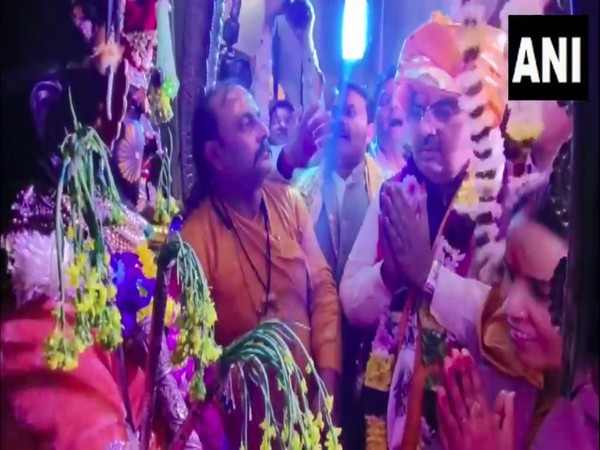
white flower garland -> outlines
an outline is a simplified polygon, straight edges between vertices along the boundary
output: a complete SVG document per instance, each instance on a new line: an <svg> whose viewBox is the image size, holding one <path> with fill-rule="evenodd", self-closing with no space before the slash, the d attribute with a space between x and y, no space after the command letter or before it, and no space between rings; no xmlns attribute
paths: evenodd
<svg viewBox="0 0 600 450"><path fill-rule="evenodd" d="M547 174L538 171L534 171L528 174L526 173L520 176L510 176L508 182L508 196L504 203L507 210L512 210L521 197L529 192L538 188L547 182L548 178Z"/></svg>
<svg viewBox="0 0 600 450"><path fill-rule="evenodd" d="M499 239L499 229L497 224L502 214L502 206L497 202L502 185L505 162L503 138L499 129L494 122L494 117L488 106L488 98L485 91L483 74L476 65L484 35L484 20L485 6L467 0L462 3L460 18L464 40L463 59L467 69L456 80L457 85L463 94L460 100L460 106L468 115L467 127L471 137L474 155L473 165L475 172L474 188L479 199L475 207L459 211L470 215L473 220L478 219L474 234L476 248L473 262L477 277L487 282L492 278L495 261L501 260L504 250L504 242Z"/></svg>

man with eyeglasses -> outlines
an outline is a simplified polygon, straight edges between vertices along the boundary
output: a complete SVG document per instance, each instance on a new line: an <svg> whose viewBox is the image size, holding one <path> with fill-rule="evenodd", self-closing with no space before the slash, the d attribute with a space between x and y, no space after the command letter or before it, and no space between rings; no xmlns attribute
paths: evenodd
<svg viewBox="0 0 600 450"><path fill-rule="evenodd" d="M340 286L340 297L345 315L354 326L371 331L372 343L363 350L362 399L366 425L366 448L399 448L406 449L427 448L435 438L435 394L430 382L438 369L447 345L454 345L446 331L455 329L454 323L472 315L475 308L480 308L488 292L488 286L470 276L474 237L475 221L459 211L465 201L478 203L478 196L474 191L475 175L469 115L461 110L456 79L462 71L462 51L458 33L460 25L435 14L431 21L418 28L406 40L400 58L396 80L398 105L406 114L406 128L411 146L411 154L402 170L383 184L378 201L372 202L348 259ZM505 75L495 69L503 66L505 39L495 39L500 31L488 27L490 38L482 52L481 65L487 76L482 83L482 92L488 99L487 109L496 125L500 123L506 104L497 90Z"/></svg>

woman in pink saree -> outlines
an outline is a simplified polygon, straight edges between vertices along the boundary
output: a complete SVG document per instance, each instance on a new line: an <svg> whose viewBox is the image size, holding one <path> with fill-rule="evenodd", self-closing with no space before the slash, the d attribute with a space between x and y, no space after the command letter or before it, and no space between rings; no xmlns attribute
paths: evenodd
<svg viewBox="0 0 600 450"><path fill-rule="evenodd" d="M598 448L598 359L575 375L574 387L569 398L559 398L559 381L563 349L560 314L561 305L552 301L564 287L568 246L566 205L568 190L561 187L569 175L568 164L570 154L566 145L558 156L548 188L535 191L523 199L513 215L507 234L504 281L499 291L491 291L476 327L477 341L470 351L454 351L444 364L444 387L438 390L438 412L442 441L447 450L493 449L500 450L528 449L541 450L563 449L584 450Z"/></svg>

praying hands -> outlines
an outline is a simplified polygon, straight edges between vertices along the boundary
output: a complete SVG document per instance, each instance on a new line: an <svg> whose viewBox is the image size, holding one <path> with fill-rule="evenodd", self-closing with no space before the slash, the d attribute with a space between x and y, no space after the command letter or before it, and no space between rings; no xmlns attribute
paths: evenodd
<svg viewBox="0 0 600 450"><path fill-rule="evenodd" d="M405 281L419 289L423 289L431 267L433 256L430 242L426 195L417 196L413 205L407 194L398 183L387 183L382 187L381 200L380 227L382 232L383 254L382 277L390 292L395 292Z"/></svg>
<svg viewBox="0 0 600 450"><path fill-rule="evenodd" d="M437 410L440 435L445 450L514 450L514 393L500 392L497 397L493 409L489 408L477 369L471 356L465 349L461 352L455 349L450 357L445 357L443 372L444 387L437 389Z"/></svg>

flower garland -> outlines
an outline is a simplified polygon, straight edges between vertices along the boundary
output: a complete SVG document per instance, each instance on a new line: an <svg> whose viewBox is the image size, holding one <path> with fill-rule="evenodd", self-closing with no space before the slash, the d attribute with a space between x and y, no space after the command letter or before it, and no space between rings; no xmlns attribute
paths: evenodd
<svg viewBox="0 0 600 450"><path fill-rule="evenodd" d="M318 375L313 361L297 336L290 327L276 320L263 322L254 330L240 337L223 350L214 342L214 325L218 319L204 272L192 247L180 238L181 219L175 217L170 228L174 240L178 240L180 246L176 264L176 286L181 300L181 312L176 322L177 331L171 332L168 340L174 363L181 368L176 373L180 386L187 389L187 397L192 404L191 410L170 450L182 449L196 424L196 417L210 417L212 410L207 405L215 394L214 389L207 393L207 385L213 377L209 376L208 369L212 369L220 386L232 383L230 376L237 371L244 415L244 423L241 449L248 449L247 428L252 415L249 403L247 382L251 382L260 387L265 404L265 418L261 426L263 433L262 449L270 449L272 440L278 440L282 447L291 449L320 448L321 435L327 423L328 431L325 445L328 450L341 450L339 443L340 429L334 427L331 417L333 397L327 394L324 383ZM290 348L299 348L308 362L304 372L313 378L318 389L319 411L313 414L307 397L308 385L304 374L295 361ZM284 424L279 424L275 417L270 396L269 373L275 373L277 378L277 389L285 393ZM220 422L213 420L214 430L211 442L220 440Z"/></svg>
<svg viewBox="0 0 600 450"><path fill-rule="evenodd" d="M67 270L69 292L75 311L75 323L72 331L67 332L66 307L67 303L66 286L63 272L58 269L59 297L55 313L57 326L45 343L45 351L47 362L52 369L71 370L77 368L78 356L95 343L111 351L122 342L120 313L115 304L116 291L109 266L110 256L104 238L102 221L95 212L97 194L108 201L108 221L114 224L120 223L122 216L119 197L110 168L107 148L93 128L83 126L77 121L69 93L75 130L66 136L60 147L63 162L56 195L55 228L57 267L63 267L65 254L65 239L73 249L73 259ZM70 201L70 214L68 228L62 220L62 201L65 194Z"/></svg>
<svg viewBox="0 0 600 450"><path fill-rule="evenodd" d="M174 93L175 89L170 81L164 77L163 73L159 69L155 69L151 72L147 95L151 117L152 121L158 124L165 124L171 121L174 116L171 103L174 97Z"/></svg>
<svg viewBox="0 0 600 450"><path fill-rule="evenodd" d="M180 244L177 260L176 277L181 293L181 312L176 322L179 333L173 354L173 361L176 366L182 366L188 363L188 359L193 360L195 371L189 386L189 394L191 401L204 400L206 393L206 386L204 382L204 372L208 366L218 360L222 352L221 348L215 343L214 334L214 326L217 320L216 310L210 294L204 272L192 247L177 234L176 238Z"/></svg>
<svg viewBox="0 0 600 450"><path fill-rule="evenodd" d="M219 407L216 403L206 402L197 403L199 415L198 421L195 425L195 430L199 437L204 449L211 450L223 450L226 440L226 434ZM190 404L189 391L190 383L194 376L195 368L194 361L189 358L184 365L178 368L174 368L171 373L176 382L179 389L184 395L187 403ZM168 348L171 353L175 351L179 334L179 330L175 326L168 328L167 335L167 344ZM206 384L214 375L212 369L216 367L213 365L207 369L204 376Z"/></svg>
<svg viewBox="0 0 600 450"><path fill-rule="evenodd" d="M170 20L171 6L169 0L158 0L156 3L156 17L157 21L156 42L156 61L155 66L150 75L150 81L148 87L148 98L152 120L158 124L164 124L170 122L174 116L171 102L176 98L179 88L179 81L176 72L175 61L173 50L172 34L170 24Z"/></svg>
<svg viewBox="0 0 600 450"><path fill-rule="evenodd" d="M251 406L249 402L249 382L259 387L264 400L265 417L259 428L264 432L260 449L270 449L275 441L283 448L295 450L321 448L321 436L327 426L327 432L325 446L326 450L342 450L338 440L342 430L334 427L331 417L333 406L333 397L327 393L324 383L318 375L313 361L297 336L289 326L277 320L263 321L256 329L237 339L223 351L216 365L217 375L222 383L231 383L231 377L234 372L238 375L238 387L241 393L241 406L244 418L240 450L248 449L248 424L252 416ZM282 424L277 420L272 406L269 373L276 373L277 389L285 395L285 407ZM194 424L194 413L202 410L202 404L196 403L170 450L182 450ZM312 377L316 384L319 402L318 412L311 411L308 395L308 384L305 375ZM289 347L299 348L308 362L304 371L297 365Z"/></svg>
<svg viewBox="0 0 600 450"><path fill-rule="evenodd" d="M461 9L461 19L463 38L463 60L466 70L456 78L456 82L463 94L460 99L460 106L468 115L468 125L473 146L475 175L474 187L479 200L474 208L466 208L461 212L469 214L477 223L474 233L476 249L474 257L474 265L481 266L487 261L497 260L504 250L503 242L499 238L499 229L497 223L502 213L502 207L497 201L502 186L505 161L503 139L499 128L494 126L494 118L487 105L488 99L484 87L483 75L477 64L480 55L486 24L482 19L486 8L469 0L464 0ZM479 272L480 277L488 277L483 272Z"/></svg>
<svg viewBox="0 0 600 450"><path fill-rule="evenodd" d="M375 334L365 373L364 386L389 394L400 340L400 320L402 316L402 311L387 311L381 318ZM382 450L387 449L387 416L371 415L366 415L366 450Z"/></svg>
<svg viewBox="0 0 600 450"><path fill-rule="evenodd" d="M171 103L177 96L179 89L179 82L175 65L175 57L173 53L173 42L171 30L171 20L169 16L171 12L171 5L168 0L158 0L156 3L156 62L155 67L150 75L150 82L148 86L148 102L150 106L150 112L153 122L161 124L170 122L174 115Z"/></svg>
<svg viewBox="0 0 600 450"><path fill-rule="evenodd" d="M328 450L342 449L338 441L341 430L334 427L331 418L333 406L333 397L327 394L324 383L317 374L313 361L297 336L290 327L279 321L265 321L252 332L236 341L225 350L219 364L225 367L234 367L239 376L245 422L242 432L242 449L248 449L247 428L251 415L247 382L251 381L260 387L264 399L265 417L260 426L263 431L262 449L272 448L272 441L278 442L283 448L295 450L320 448L321 435L327 424L328 430L325 446ZM308 361L305 371L308 376L312 375L317 385L320 407L316 415L311 411L308 396L308 384L302 370L296 363L289 346L300 348L304 356ZM277 374L277 389L285 393L286 401L283 424L279 424L273 411L269 388L269 369L274 369Z"/></svg>
<svg viewBox="0 0 600 450"><path fill-rule="evenodd" d="M175 60L173 49L173 44L170 14L172 9L169 0L159 0L156 2L157 36L156 67L160 69L164 76L164 82L162 88L164 94L169 100L173 100L177 95L179 88L179 81L176 73Z"/></svg>

